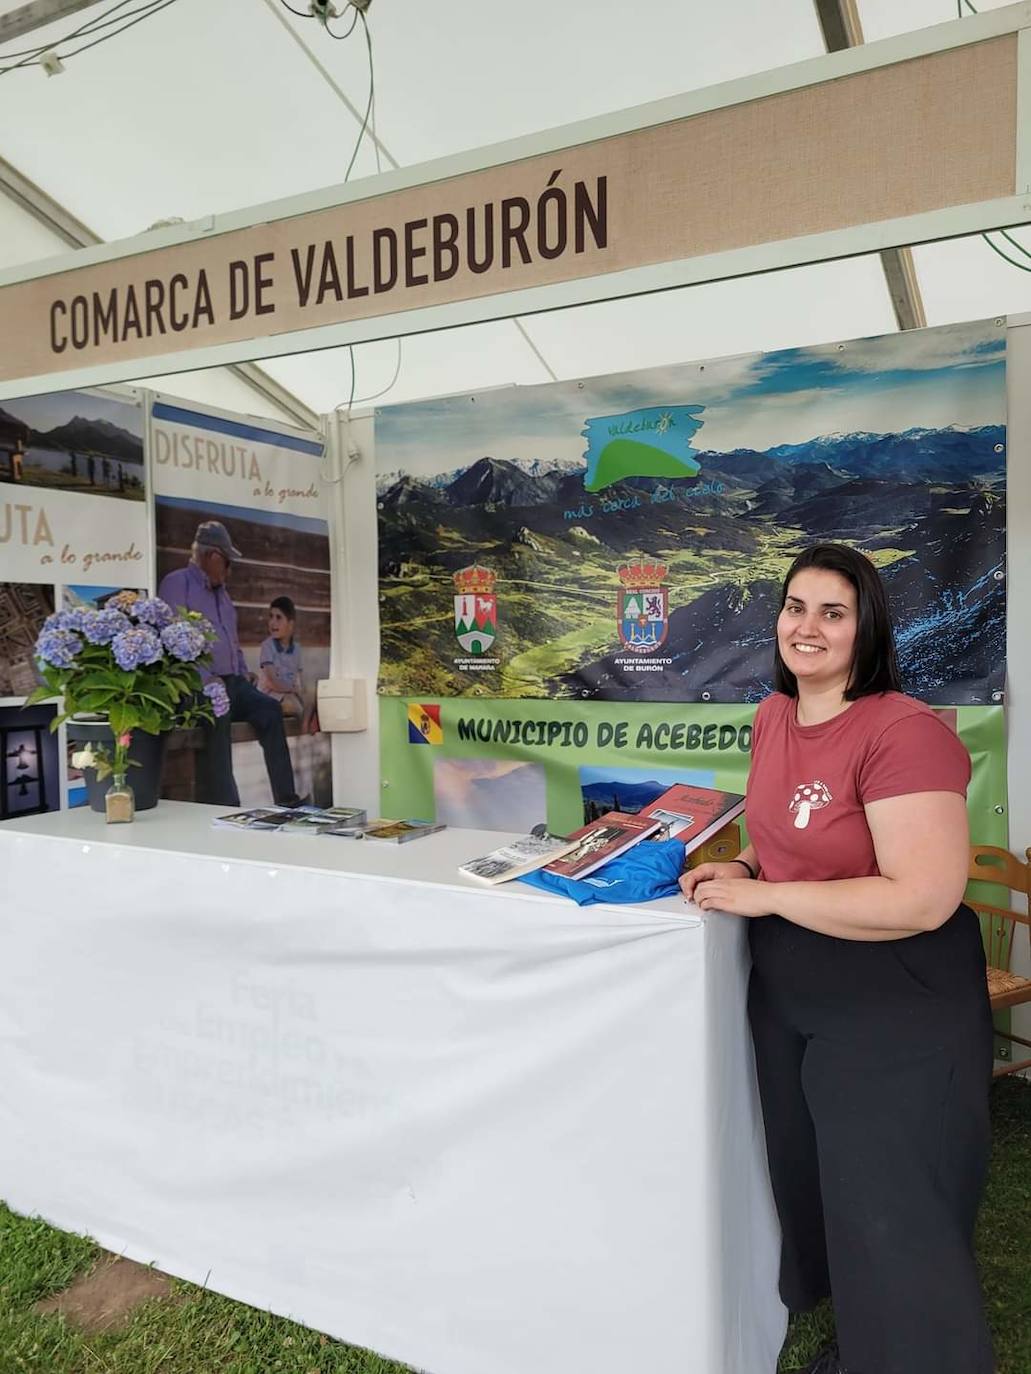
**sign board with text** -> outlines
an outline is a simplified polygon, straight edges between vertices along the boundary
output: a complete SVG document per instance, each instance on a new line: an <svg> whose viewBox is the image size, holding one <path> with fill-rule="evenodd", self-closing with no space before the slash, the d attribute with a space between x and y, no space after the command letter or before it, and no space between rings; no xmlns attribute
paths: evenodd
<svg viewBox="0 0 1031 1374"><path fill-rule="evenodd" d="M1026 181L1018 120L1031 7L1025 4L748 80L347 187L89 250L0 275L0 396L49 389L48 377L106 380L314 348L453 325L830 257L1031 218L1018 199ZM977 92L977 119L956 91Z"/></svg>

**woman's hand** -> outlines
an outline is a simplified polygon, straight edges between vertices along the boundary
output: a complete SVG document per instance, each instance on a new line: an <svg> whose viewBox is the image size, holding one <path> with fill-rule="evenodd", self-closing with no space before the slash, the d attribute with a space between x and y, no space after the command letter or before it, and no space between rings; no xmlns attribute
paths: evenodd
<svg viewBox="0 0 1031 1374"><path fill-rule="evenodd" d="M685 872L679 879L679 884L686 900L693 900L702 910L717 910L748 917L755 917L770 914L770 884L750 878L746 869L741 863L732 861L720 863L705 863Z"/></svg>
<svg viewBox="0 0 1031 1374"><path fill-rule="evenodd" d="M746 917L761 917L771 914L771 884L745 877L740 878L719 876L714 878L697 882L693 894L693 900L703 911L715 910Z"/></svg>
<svg viewBox="0 0 1031 1374"><path fill-rule="evenodd" d="M731 882L748 879L748 871L739 863L735 861L727 862L707 862L686 871L679 877L679 884L686 900L696 899L694 895L696 886L700 883L716 880L723 880Z"/></svg>

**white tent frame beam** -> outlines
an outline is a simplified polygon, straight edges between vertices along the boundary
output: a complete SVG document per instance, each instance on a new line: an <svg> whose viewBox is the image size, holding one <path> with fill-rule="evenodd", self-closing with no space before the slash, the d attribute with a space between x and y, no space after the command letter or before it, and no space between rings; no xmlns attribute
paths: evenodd
<svg viewBox="0 0 1031 1374"><path fill-rule="evenodd" d="M0 158L0 194L24 210L69 247L75 249L92 248L105 242L97 234L5 159ZM252 390L306 428L320 430L320 416L292 392L253 362L227 363L227 369Z"/></svg>
<svg viewBox="0 0 1031 1374"><path fill-rule="evenodd" d="M361 129L364 125L363 115L331 73L307 44L291 23L278 0L265 0L266 6L291 39L352 116ZM385 160L394 171L402 166L379 137L375 128L376 106L374 100L370 126L364 129L363 137L370 140L377 152L377 166L380 159ZM559 380L557 375L520 319L513 317L512 323L536 359L552 380Z"/></svg>
<svg viewBox="0 0 1031 1374"><path fill-rule="evenodd" d="M316 326L195 347L183 341L177 352L107 361L0 382L0 399L10 397L311 351L501 319L842 258L1031 223L1031 0L1018 4L661 101L360 181L152 232L146 236L0 272L0 288L98 264L110 264L137 255L386 196L539 156L549 156L587 144L716 110L949 51L1005 35L1017 35L1017 119L1013 192L971 204L954 204L890 219L572 279Z"/></svg>
<svg viewBox="0 0 1031 1374"><path fill-rule="evenodd" d="M100 2L100 0L29 0L29 2L12 11L0 16L0 44L5 44Z"/></svg>
<svg viewBox="0 0 1031 1374"><path fill-rule="evenodd" d="M902 330L926 327L927 320L912 252L908 245L884 250L880 254L882 267L898 326ZM828 53L862 46L865 42L857 0L813 0Z"/></svg>

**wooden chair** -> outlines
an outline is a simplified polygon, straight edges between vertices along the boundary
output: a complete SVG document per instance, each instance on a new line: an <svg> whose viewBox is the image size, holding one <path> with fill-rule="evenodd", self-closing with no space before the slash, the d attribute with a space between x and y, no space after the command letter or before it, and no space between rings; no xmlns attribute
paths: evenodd
<svg viewBox="0 0 1031 1374"><path fill-rule="evenodd" d="M1031 1001L1031 980L1009 970L1014 939L1018 925L1026 926L1031 940L1031 916L1007 907L999 907L968 897L967 902L982 918L988 966L988 987L993 1014ZM1021 861L1006 850L992 846L974 846L971 850L968 878L972 884L996 884L1025 895L1031 912L1031 849L1026 850L1026 861ZM1031 1068L1031 1058L996 1069L994 1076L999 1077ZM1029 1039L996 1030L996 1035L1019 1045L1031 1047Z"/></svg>

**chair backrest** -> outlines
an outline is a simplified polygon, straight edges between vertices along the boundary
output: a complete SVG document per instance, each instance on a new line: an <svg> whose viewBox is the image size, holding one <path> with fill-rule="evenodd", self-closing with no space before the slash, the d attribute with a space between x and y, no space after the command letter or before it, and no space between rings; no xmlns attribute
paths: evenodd
<svg viewBox="0 0 1031 1374"><path fill-rule="evenodd" d="M971 883L1000 886L1023 895L1031 913L1031 849L1026 850L1026 860L1022 861L1006 850L995 846L972 846L967 880ZM981 900L975 892L973 897L968 896L967 903L980 914L987 961L996 968L1009 969L1014 935L1018 923L1027 926L1031 940L1031 915Z"/></svg>

